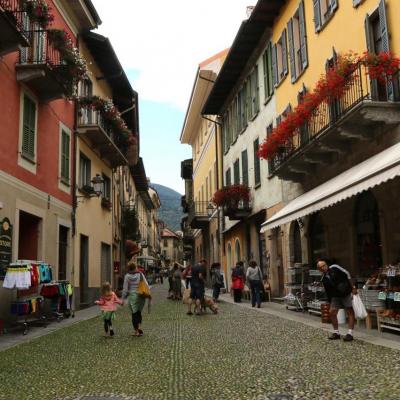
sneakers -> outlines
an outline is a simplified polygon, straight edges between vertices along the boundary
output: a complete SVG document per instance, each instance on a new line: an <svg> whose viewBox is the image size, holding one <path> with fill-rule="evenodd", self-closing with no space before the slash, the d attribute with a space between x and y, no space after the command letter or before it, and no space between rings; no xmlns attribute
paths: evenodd
<svg viewBox="0 0 400 400"><path fill-rule="evenodd" d="M352 341L354 340L352 335L350 334L346 334L343 339L343 341L348 342Z"/></svg>
<svg viewBox="0 0 400 400"><path fill-rule="evenodd" d="M341 338L341 336L339 334L335 333L332 334L332 335L327 338L330 340L340 340Z"/></svg>
<svg viewBox="0 0 400 400"><path fill-rule="evenodd" d="M189 315L193 315L194 314L190 311L188 311L187 314L187 315L191 316Z"/></svg>

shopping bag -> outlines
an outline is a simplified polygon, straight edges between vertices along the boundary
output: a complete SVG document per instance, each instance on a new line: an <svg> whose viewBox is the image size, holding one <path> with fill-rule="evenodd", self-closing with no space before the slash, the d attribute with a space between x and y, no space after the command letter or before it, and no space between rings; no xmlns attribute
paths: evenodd
<svg viewBox="0 0 400 400"><path fill-rule="evenodd" d="M355 316L356 319L365 319L367 316L368 315L364 305L359 295L353 295L352 303Z"/></svg>
<svg viewBox="0 0 400 400"><path fill-rule="evenodd" d="M137 289L137 293L138 295L146 298L150 298L151 296L150 289L145 280L144 279L140 281L140 282Z"/></svg>
<svg viewBox="0 0 400 400"><path fill-rule="evenodd" d="M187 288L184 290L183 297L183 303L185 304L189 304L190 297L191 291L191 289Z"/></svg>

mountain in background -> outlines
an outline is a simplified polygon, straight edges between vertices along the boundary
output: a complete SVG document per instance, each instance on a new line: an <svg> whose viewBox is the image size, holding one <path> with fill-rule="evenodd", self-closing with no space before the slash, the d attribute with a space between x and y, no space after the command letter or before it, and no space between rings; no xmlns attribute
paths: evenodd
<svg viewBox="0 0 400 400"><path fill-rule="evenodd" d="M172 189L162 185L152 183L149 185L157 191L161 201L161 207L158 212L159 218L165 223L167 227L175 231L182 229L180 225L183 214L181 206L181 194Z"/></svg>

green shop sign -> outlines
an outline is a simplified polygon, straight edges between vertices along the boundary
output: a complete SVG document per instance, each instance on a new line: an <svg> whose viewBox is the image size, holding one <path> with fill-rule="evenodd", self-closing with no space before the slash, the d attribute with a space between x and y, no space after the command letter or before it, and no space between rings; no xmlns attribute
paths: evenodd
<svg viewBox="0 0 400 400"><path fill-rule="evenodd" d="M8 265L11 263L12 257L12 226L8 218L4 218L0 223L0 278L3 278L5 276Z"/></svg>

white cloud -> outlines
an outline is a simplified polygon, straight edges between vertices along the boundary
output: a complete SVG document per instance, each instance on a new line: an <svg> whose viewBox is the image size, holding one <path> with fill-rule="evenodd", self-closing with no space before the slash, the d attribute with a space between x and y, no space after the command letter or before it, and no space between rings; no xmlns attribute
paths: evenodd
<svg viewBox="0 0 400 400"><path fill-rule="evenodd" d="M124 68L137 70L138 75L133 84L142 99L170 104L182 110L186 109L196 71L199 63L231 45L242 20L246 18L246 6L255 4L257 0L107 0L92 0L103 22L98 32L109 37Z"/></svg>

